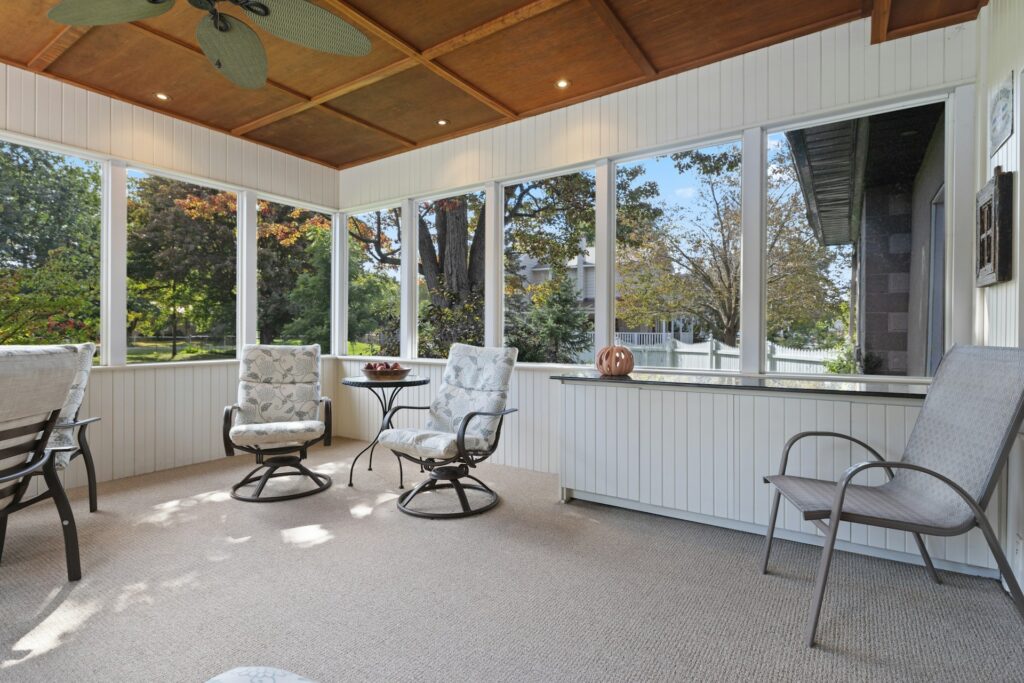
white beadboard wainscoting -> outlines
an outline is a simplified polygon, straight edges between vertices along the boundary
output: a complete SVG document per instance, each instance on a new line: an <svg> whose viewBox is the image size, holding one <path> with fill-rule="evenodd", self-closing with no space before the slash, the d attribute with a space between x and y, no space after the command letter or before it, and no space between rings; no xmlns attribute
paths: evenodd
<svg viewBox="0 0 1024 683"><path fill-rule="evenodd" d="M223 408L237 401L238 360L148 364L92 368L80 417L101 417L100 421L89 426L87 434L93 455L98 481L103 482L204 462L225 457L222 438ZM66 487L84 486L87 481L83 460L77 457L63 475ZM330 388L334 386L336 363L325 357L322 367L322 383L324 394L331 397ZM252 465L252 455L238 454L239 479ZM234 480L223 482L227 487Z"/></svg>
<svg viewBox="0 0 1024 683"><path fill-rule="evenodd" d="M518 365L515 370L510 389L508 407L519 410L505 419L499 448L491 458L491 462L547 473L557 473L559 460L561 409L561 391L559 385L548 378L560 371L559 366L537 365ZM365 359L338 358L333 360L337 367L334 399L335 421L340 436L368 441L374 437L380 424L381 414L379 405L367 389L341 386L340 379L346 376L358 376ZM441 382L445 363L440 360L402 360L401 363L417 374L431 378L430 384L403 390L395 405L428 405ZM394 424L398 427L420 426L426 418L422 411L405 411L397 416ZM552 497L557 496L557 491L552 489Z"/></svg>
<svg viewBox="0 0 1024 683"><path fill-rule="evenodd" d="M652 386L614 387L593 383L567 382L562 392L562 416L560 480L564 495L763 534L768 522L772 492L762 477L777 473L786 439L802 431L835 431L861 438L888 459L899 459L921 407L921 399L811 395L792 392ZM787 471L805 477L835 479L850 465L870 458L850 442L824 438L800 440L792 451ZM844 523L839 531L842 549L916 563L919 559L913 539L908 533ZM937 563L950 569L995 576L995 564L978 529L968 535L944 539L927 536L928 549ZM787 501L780 511L778 537L818 544L819 531ZM1000 527L998 493L988 509L994 527ZM873 471L861 483L878 484L885 480L881 471Z"/></svg>
<svg viewBox="0 0 1024 683"><path fill-rule="evenodd" d="M0 64L0 137L27 144L54 144L71 151L118 159L144 167L255 190L277 197L334 209L338 204L338 174L335 169L128 103L13 66Z"/></svg>

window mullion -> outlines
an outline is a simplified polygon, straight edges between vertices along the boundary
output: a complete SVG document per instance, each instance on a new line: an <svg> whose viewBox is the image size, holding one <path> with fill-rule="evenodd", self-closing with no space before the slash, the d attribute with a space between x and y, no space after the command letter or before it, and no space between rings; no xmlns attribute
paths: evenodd
<svg viewBox="0 0 1024 683"><path fill-rule="evenodd" d="M485 346L492 347L503 344L504 304L503 298L504 284L503 236L504 230L504 203L500 183L492 182L485 186L486 199L485 238L485 292L484 325Z"/></svg>
<svg viewBox="0 0 1024 683"><path fill-rule="evenodd" d="M257 198L255 192L247 190L237 193L237 284L236 289L237 303L236 348L240 358L244 344L256 343L258 339L257 328L257 309L258 295L257 264L258 246L257 219L258 213Z"/></svg>
<svg viewBox="0 0 1024 683"><path fill-rule="evenodd" d="M418 340L417 334L418 316L418 217L416 201L412 199L407 199L401 203L400 232L401 236L400 307L400 357L409 359L417 357Z"/></svg>
<svg viewBox="0 0 1024 683"><path fill-rule="evenodd" d="M335 212L332 216L331 253L331 314L330 318L331 340L330 352L334 355L345 355L349 352L348 345L348 301L349 273L347 215L342 212Z"/></svg>
<svg viewBox="0 0 1024 683"><path fill-rule="evenodd" d="M594 347L595 351L612 343L614 336L615 302L616 179L616 170L614 162L606 159L597 163L595 170L595 228L595 330Z"/></svg>
<svg viewBox="0 0 1024 683"><path fill-rule="evenodd" d="M761 373L764 367L766 328L764 321L765 300L763 275L765 259L764 249L766 190L765 136L761 127L744 130L742 141L741 192L741 266L740 299L740 371L746 373Z"/></svg>
<svg viewBox="0 0 1024 683"><path fill-rule="evenodd" d="M102 204L101 231L101 360L104 365L125 365L127 355L127 169L124 161L103 161L101 200Z"/></svg>

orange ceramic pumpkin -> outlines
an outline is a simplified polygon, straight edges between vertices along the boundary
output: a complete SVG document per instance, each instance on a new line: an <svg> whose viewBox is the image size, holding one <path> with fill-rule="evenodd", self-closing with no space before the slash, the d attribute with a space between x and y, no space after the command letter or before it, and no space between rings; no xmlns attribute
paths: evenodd
<svg viewBox="0 0 1024 683"><path fill-rule="evenodd" d="M632 352L625 346L607 346L599 350L596 356L595 365L602 375L611 376L621 376L629 374L634 368L634 358Z"/></svg>

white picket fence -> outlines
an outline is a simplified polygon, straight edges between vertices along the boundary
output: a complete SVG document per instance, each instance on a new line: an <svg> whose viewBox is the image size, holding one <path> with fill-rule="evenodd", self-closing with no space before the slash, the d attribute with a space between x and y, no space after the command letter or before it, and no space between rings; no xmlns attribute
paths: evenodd
<svg viewBox="0 0 1024 683"><path fill-rule="evenodd" d="M633 352L636 366L697 370L739 370L739 349L714 340L697 343L684 343L676 340L668 333L616 333L616 343L626 346ZM827 372L825 363L836 358L839 352L835 349L798 349L785 347L766 341L766 370L770 372L804 374L819 374ZM580 356L580 363L591 363L595 354L591 351Z"/></svg>

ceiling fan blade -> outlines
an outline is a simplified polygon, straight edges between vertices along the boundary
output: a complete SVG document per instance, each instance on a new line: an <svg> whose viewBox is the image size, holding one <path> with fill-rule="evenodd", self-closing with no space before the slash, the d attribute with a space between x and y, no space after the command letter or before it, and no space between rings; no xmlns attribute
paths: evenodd
<svg viewBox="0 0 1024 683"><path fill-rule="evenodd" d="M319 51L345 56L364 56L370 53L371 44L368 38L356 28L336 15L305 0L257 0L253 2L238 2L255 24L282 39ZM256 10L262 6L269 10L266 14Z"/></svg>
<svg viewBox="0 0 1024 683"><path fill-rule="evenodd" d="M175 0L64 0L49 11L48 17L55 22L72 25L94 26L136 21L155 17L165 13L173 7Z"/></svg>
<svg viewBox="0 0 1024 683"><path fill-rule="evenodd" d="M241 21L227 15L219 14L218 19L227 30L221 31L213 17L203 19L197 29L196 36L200 46L212 64L221 74L240 87L248 89L259 89L266 83L267 73L267 60L265 51L258 35Z"/></svg>

